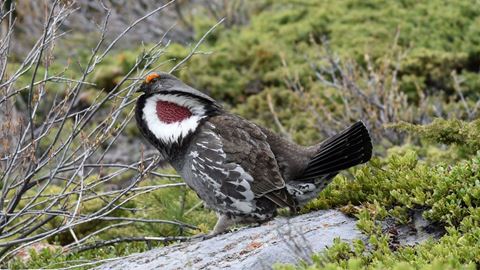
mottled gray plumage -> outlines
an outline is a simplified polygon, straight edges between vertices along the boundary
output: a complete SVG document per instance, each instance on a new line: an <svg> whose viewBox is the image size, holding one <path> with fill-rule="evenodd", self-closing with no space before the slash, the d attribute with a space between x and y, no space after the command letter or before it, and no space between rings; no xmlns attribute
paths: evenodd
<svg viewBox="0 0 480 270"><path fill-rule="evenodd" d="M234 223L241 222L264 222L274 217L277 208L287 207L294 211L302 204L314 198L331 180L339 171L370 160L372 152L371 141L365 126L360 122L320 144L308 147L300 146L266 129L235 115L228 113L212 98L188 86L173 76L165 73L151 75L152 80L144 83L139 90L146 93L139 98L136 109L136 118L139 129L149 142L153 144L205 203L210 208L217 212L220 217L212 234L221 233ZM159 119L165 115L174 115L177 107L179 112L186 108L190 110L192 116L174 120ZM161 105L169 103L167 112Z"/></svg>

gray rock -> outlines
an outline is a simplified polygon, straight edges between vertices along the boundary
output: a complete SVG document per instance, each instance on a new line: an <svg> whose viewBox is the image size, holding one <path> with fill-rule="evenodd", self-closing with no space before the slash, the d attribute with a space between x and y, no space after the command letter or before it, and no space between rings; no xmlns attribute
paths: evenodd
<svg viewBox="0 0 480 270"><path fill-rule="evenodd" d="M367 240L365 236L356 227L356 219L347 216L337 210L328 210L326 211L318 211L291 218L279 217L272 221L257 227L247 227L203 241L188 242L172 245L133 255L102 265L96 269L215 269L270 269L274 263L296 263L300 261L310 262L312 253L317 253L332 245L335 238L350 242L355 239ZM393 223L383 224L386 229L386 233L391 233L392 249L401 245L410 245L418 243L431 237L437 238L441 236L441 231L429 229L430 225L419 215L415 215L413 226L397 226Z"/></svg>
<svg viewBox="0 0 480 270"><path fill-rule="evenodd" d="M356 220L348 217L336 210L318 211L288 219L281 217L260 226L244 228L237 231L225 234L203 241L182 243L156 249L102 265L96 269L270 269L273 263L294 263L300 260L309 261L312 253L321 251L332 244L337 237L345 241L349 241L364 237L356 227Z"/></svg>

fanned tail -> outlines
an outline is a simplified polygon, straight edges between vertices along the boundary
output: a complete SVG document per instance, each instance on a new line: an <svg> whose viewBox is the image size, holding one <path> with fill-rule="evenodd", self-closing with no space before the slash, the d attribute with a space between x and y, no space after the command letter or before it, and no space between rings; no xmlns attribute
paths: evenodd
<svg viewBox="0 0 480 270"><path fill-rule="evenodd" d="M340 133L326 140L320 147L317 154L312 158L301 176L295 179L295 181L307 181L316 179L351 167L360 164L364 163L370 160L372 155L372 143L368 131L363 122L359 121Z"/></svg>

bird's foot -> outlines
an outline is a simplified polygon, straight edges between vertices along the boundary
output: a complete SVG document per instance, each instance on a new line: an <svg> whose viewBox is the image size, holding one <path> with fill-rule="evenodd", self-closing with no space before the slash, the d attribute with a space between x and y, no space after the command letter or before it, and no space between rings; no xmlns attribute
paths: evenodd
<svg viewBox="0 0 480 270"><path fill-rule="evenodd" d="M195 242L199 242L210 239L220 234L210 233L206 234L202 233L195 235L191 237L190 237L189 241Z"/></svg>
<svg viewBox="0 0 480 270"><path fill-rule="evenodd" d="M264 223L258 222L254 222L256 223L252 223L248 225L248 228L254 228L259 227Z"/></svg>
<svg viewBox="0 0 480 270"><path fill-rule="evenodd" d="M235 232L239 231L243 228L245 227L237 226L235 227L231 228L226 232Z"/></svg>

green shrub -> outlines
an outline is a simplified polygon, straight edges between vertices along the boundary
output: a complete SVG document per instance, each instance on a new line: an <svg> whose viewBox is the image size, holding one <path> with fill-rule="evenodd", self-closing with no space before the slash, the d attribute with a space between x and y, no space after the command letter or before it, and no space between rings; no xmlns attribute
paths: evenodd
<svg viewBox="0 0 480 270"><path fill-rule="evenodd" d="M426 2L408 1L351 1L321 2L308 0L294 3L283 1L270 2L270 7L253 16L249 26L230 29L219 29L214 35L201 49L213 52L209 56L195 57L188 63L188 67L179 72L180 76L197 87L205 90L221 100L235 103L242 102L246 96L257 93L265 88L283 85L285 62L289 71L298 76L307 89L311 86L308 79L314 76L307 60L316 54L315 49L311 42L320 42L323 37L327 38L332 49L343 57L354 59L358 62L365 63L365 52L374 60L390 52L398 30L397 47L410 50L401 61L399 73L401 77L402 89L409 91L413 90L408 82L413 80L420 86L426 86L427 90L445 90L452 94L452 85L449 79L451 71L456 70L469 76L473 72L477 72L479 60L478 37L480 7L468 0L446 3L440 0ZM204 31L206 23L202 21L196 27Z"/></svg>
<svg viewBox="0 0 480 270"><path fill-rule="evenodd" d="M391 126L399 130L407 131L414 136L422 138L432 142L450 145L454 145L460 148L460 149L465 155L472 154L480 150L480 120L475 120L471 122L467 122L457 119L452 119L448 120L442 119L435 119L432 123L422 126L415 125L403 122Z"/></svg>

